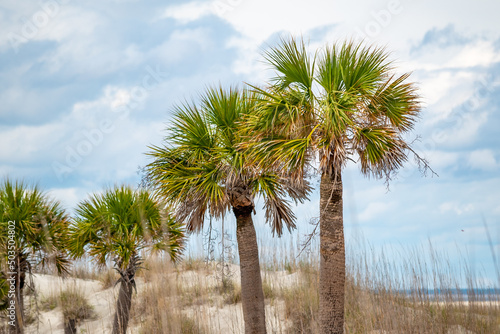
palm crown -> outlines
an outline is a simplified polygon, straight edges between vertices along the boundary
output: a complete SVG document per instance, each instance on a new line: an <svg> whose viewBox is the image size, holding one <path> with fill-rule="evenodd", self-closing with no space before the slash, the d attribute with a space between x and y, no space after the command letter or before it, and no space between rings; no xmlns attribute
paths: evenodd
<svg viewBox="0 0 500 334"><path fill-rule="evenodd" d="M60 274L66 273L69 268L69 261L66 254L67 230L69 223L69 219L59 202L51 200L48 195L42 192L37 186L28 184L22 181L13 181L6 178L0 186L0 254L7 256L8 250L9 221L14 223L15 254L27 261L26 265L54 263Z"/></svg>
<svg viewBox="0 0 500 334"><path fill-rule="evenodd" d="M359 158L362 174L390 178L391 173L401 167L407 159L407 152L412 150L402 136L411 129L418 117L420 107L415 85L405 82L409 74L397 76L392 73L393 69L383 49L364 46L350 42L325 48L323 52L313 57L309 55L303 42L298 43L293 39L282 41L281 45L266 52L266 60L278 74L267 89L255 88L261 96L260 106L247 123L248 130L260 133L249 146L253 148L256 161L277 166L287 172L292 171L297 180L301 180L306 167L317 155L321 172L331 175L341 171L349 159Z"/></svg>
<svg viewBox="0 0 500 334"><path fill-rule="evenodd" d="M232 207L253 206L255 196L260 194L264 197L267 220L271 223L273 233L281 235L284 225L289 229L295 227L294 216L288 203L284 198L288 195L296 201L303 201L309 188L306 186L294 187L284 178L280 177L272 170L263 166L259 168L248 166L248 153L240 147L246 137L241 133L242 121L254 110L256 101L252 93L230 89L226 91L221 88L211 88L202 96L200 109L192 104L186 104L176 108L169 134L166 139L168 146L151 148L149 155L156 159L148 165L148 176L159 192L176 208L176 216L181 220L185 220L189 230L198 230L202 228L205 212L219 219Z"/></svg>
<svg viewBox="0 0 500 334"><path fill-rule="evenodd" d="M107 259L111 258L118 261L120 269L126 269L129 263L141 250L150 251L166 251L170 256L172 260L176 260L184 248L184 234L182 226L164 212L161 202L146 190L135 191L129 187L121 186L106 191L102 194L96 194L79 204L76 209L76 218L70 230L70 251L74 257L81 257L88 249L88 254L97 260L98 264L105 265Z"/></svg>

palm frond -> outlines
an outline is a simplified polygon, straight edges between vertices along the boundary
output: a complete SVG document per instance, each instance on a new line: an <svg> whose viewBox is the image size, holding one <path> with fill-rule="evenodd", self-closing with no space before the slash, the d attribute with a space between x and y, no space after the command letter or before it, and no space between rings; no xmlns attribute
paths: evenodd
<svg viewBox="0 0 500 334"><path fill-rule="evenodd" d="M76 209L76 216L70 230L69 243L69 251L73 257L78 258L87 253L101 265L105 265L108 259L118 259L123 267L122 269L127 267L131 259L143 249L154 249L158 243L166 243L171 242L169 233L164 232L164 218L167 214L164 210L164 205L157 197L146 190L142 189L136 191L129 187L120 186L107 190L101 194L94 194L88 199L81 202ZM174 226L178 226L173 241L177 247L160 249L168 252L173 251L172 258L177 258L182 252L185 240L183 229L178 225Z"/></svg>
<svg viewBox="0 0 500 334"><path fill-rule="evenodd" d="M397 77L391 76L385 83L381 85L371 99L367 107L374 116L381 119L385 124L394 126L398 131L405 132L409 131L413 128L414 124L418 118L420 109L420 103L419 98L416 92L417 88L413 83L407 83L406 81L410 74L408 73Z"/></svg>
<svg viewBox="0 0 500 334"><path fill-rule="evenodd" d="M407 160L407 156L405 151L407 144L398 135L393 129L380 127L359 128L356 134L355 147L360 159L361 169L362 173L366 175L371 175L378 178L389 175L393 171L399 169Z"/></svg>
<svg viewBox="0 0 500 334"><path fill-rule="evenodd" d="M358 154L363 174L386 178L390 172L401 167L406 160L409 146L402 138L402 133L411 130L421 110L415 84L408 82L409 74L397 76L393 73L393 65L384 49L350 41L326 47L319 55L316 64L308 54L303 41L282 40L278 46L270 49L265 56L267 63L278 72L274 83L265 88L252 87L259 98L257 110L248 118L245 132L253 134L242 146L249 149L252 162L261 161L293 177L304 174L305 167L310 166L313 158L318 157L322 173L332 174L344 168L347 162Z"/></svg>
<svg viewBox="0 0 500 334"><path fill-rule="evenodd" d="M63 274L69 270L69 261L66 261L67 233L69 218L59 202L53 200L35 185L22 181L5 178L0 185L0 239L6 242L9 226L9 220L15 224L15 232L13 236L15 240L15 251L19 254L26 254L26 261L33 265L54 264L60 274ZM0 254L7 254L7 243L1 242L0 247Z"/></svg>
<svg viewBox="0 0 500 334"><path fill-rule="evenodd" d="M290 205L286 198L287 194L296 201L300 201L301 202L306 199L310 189L309 185L301 186L292 186L288 179L285 179L275 174L271 174L265 173L256 178L254 182L255 192L261 194L264 199L264 205L266 221L270 224L273 235L276 233L279 238L283 232L283 227L287 228L289 232L296 227L295 222L296 218Z"/></svg>
<svg viewBox="0 0 500 334"><path fill-rule="evenodd" d="M267 61L277 73L277 76L273 80L278 88L283 89L295 86L299 86L299 88L310 93L312 89L314 66L314 58L312 61L307 53L305 44L302 41L298 42L293 38L287 39L282 38L280 45L265 52L264 56Z"/></svg>
<svg viewBox="0 0 500 334"><path fill-rule="evenodd" d="M253 193L253 184L264 169L272 169L270 165L255 163L250 156L250 148L243 146L247 138L252 135L248 120L254 118L258 109L262 107L258 102L263 100L259 92L231 88L227 90L220 87L211 87L201 95L201 107L187 106L174 110L174 122L167 139L170 145L166 147L151 147L148 154L153 160L146 168L147 176L156 191L172 209L177 220L184 222L188 231L201 231L207 214L220 219L235 205L247 205L253 208L253 197L258 193ZM205 145L202 150L197 139L189 140L188 137L198 137L197 133L206 133L203 138L210 137L210 145ZM303 98L291 91L285 99L294 99ZM275 101L277 105L288 103L283 97L277 97ZM293 116L285 109L289 115L284 117L300 119L302 111ZM197 125L194 129L205 129L202 131L192 131L193 123ZM203 154L193 154L193 151L203 151ZM193 117L195 120L183 120L187 117ZM239 197L246 199L238 204ZM283 206L279 206L275 211L279 210ZM290 223L292 218L287 218Z"/></svg>

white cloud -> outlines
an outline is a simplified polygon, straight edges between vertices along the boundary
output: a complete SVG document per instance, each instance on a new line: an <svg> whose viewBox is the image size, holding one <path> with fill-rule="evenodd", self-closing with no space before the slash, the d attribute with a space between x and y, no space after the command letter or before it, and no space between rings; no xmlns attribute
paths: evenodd
<svg viewBox="0 0 500 334"><path fill-rule="evenodd" d="M59 200L65 209L70 210L74 209L80 200L84 197L80 188L51 188L48 192L51 197L57 200Z"/></svg>
<svg viewBox="0 0 500 334"><path fill-rule="evenodd" d="M428 160L433 169L440 175L441 171L449 167L456 165L460 157L459 153L455 152L449 152L443 151L436 150L432 151L426 151L425 156Z"/></svg>
<svg viewBox="0 0 500 334"><path fill-rule="evenodd" d="M488 121L488 112L474 112L476 113L459 114L449 120L451 125L447 125L440 130L444 131L440 144L445 144L449 147L471 147L475 142L479 134L479 131L483 125Z"/></svg>
<svg viewBox="0 0 500 334"><path fill-rule="evenodd" d="M149 56L160 60L164 63L173 64L180 62L189 54L195 52L203 52L211 45L212 41L206 28L198 28L192 29L187 28L183 29L178 29L173 31L170 35L168 39L154 48L149 52Z"/></svg>
<svg viewBox="0 0 500 334"><path fill-rule="evenodd" d="M447 65L449 67L465 68L479 66L489 66L492 64L500 61L500 53L497 52L491 41L478 41L471 44L464 46L460 51L455 57L451 59Z"/></svg>
<svg viewBox="0 0 500 334"><path fill-rule="evenodd" d="M496 160L493 152L489 149L484 149L480 150L475 150L469 153L468 159L468 163L471 168L487 171L495 170L498 168L498 164Z"/></svg>
<svg viewBox="0 0 500 334"><path fill-rule="evenodd" d="M393 207L393 203L383 202L371 202L373 203L369 203L367 207L358 215L358 219L361 221L372 221L378 217L382 214L388 211Z"/></svg>
<svg viewBox="0 0 500 334"><path fill-rule="evenodd" d="M474 205L470 203L466 204L455 202L444 202L446 203L442 203L439 207L440 212L444 214L449 212L453 212L457 214L457 215L461 215L465 213L469 213L475 209Z"/></svg>
<svg viewBox="0 0 500 334"><path fill-rule="evenodd" d="M427 72L419 75L418 81L419 81L420 94L431 117L432 118L425 120L432 123L445 118L450 114L455 107L459 106L470 98L473 94L473 84L477 74L464 71L433 71Z"/></svg>
<svg viewBox="0 0 500 334"><path fill-rule="evenodd" d="M37 161L36 157L41 156L40 152L52 147L57 146L64 137L65 129L65 124L59 123L53 123L35 126L30 126L24 125L4 130L0 132L0 141L2 144L2 148L0 151L0 161L8 162L10 164L28 164L33 161Z"/></svg>
<svg viewBox="0 0 500 334"><path fill-rule="evenodd" d="M49 40L58 42L72 40L81 40L81 36L88 36L94 33L96 28L103 23L102 16L96 12L92 12L81 7L77 7L71 4L54 1L38 4L32 2L31 5L23 5L22 8L14 8L13 12L9 14L10 20L5 21L4 26L6 33L0 37L0 49L11 48L18 50L20 46L31 41Z"/></svg>
<svg viewBox="0 0 500 334"><path fill-rule="evenodd" d="M180 5L168 6L160 17L161 18L172 18L181 22L182 23L188 23L199 19L205 16L210 14L212 11L212 7L211 3L207 2L188 2Z"/></svg>

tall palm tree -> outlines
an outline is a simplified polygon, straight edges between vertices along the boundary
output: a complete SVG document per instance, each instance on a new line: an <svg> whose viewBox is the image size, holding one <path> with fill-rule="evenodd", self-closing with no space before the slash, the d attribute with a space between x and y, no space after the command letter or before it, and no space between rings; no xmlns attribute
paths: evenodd
<svg viewBox="0 0 500 334"><path fill-rule="evenodd" d="M8 268L3 277L9 282L15 282L15 301L16 307L15 326L9 326L10 332L17 333L24 333L24 304L23 297L26 284L26 275L30 273L33 266L52 263L56 266L58 273L62 275L67 273L70 264L66 253L67 232L69 221L68 217L59 202L52 200L36 186L28 184L22 181L13 181L7 178L0 185L0 253L3 264L2 268Z"/></svg>
<svg viewBox="0 0 500 334"><path fill-rule="evenodd" d="M247 153L239 148L244 137L240 133L240 121L250 114L255 105L254 100L248 92L234 89L210 88L201 98L201 108L188 103L176 108L166 141L166 146L152 148L148 154L155 160L146 167L149 180L156 189L175 209L175 216L186 223L189 231L200 231L203 227L205 215L208 214L216 218L222 218L232 209L236 219L241 276L242 302L246 333L266 333L265 321L264 300L260 271L256 234L251 214L255 210L254 197L263 196L267 219L274 233L281 237L284 225L290 230L295 227L294 221L295 217L284 196L288 195L296 201L302 201L307 193L308 187L295 188L283 178L266 168L247 167Z"/></svg>
<svg viewBox="0 0 500 334"><path fill-rule="evenodd" d="M76 259L87 253L101 266L105 266L109 259L114 260L115 268L120 275L120 287L113 324L113 334L125 334L128 326L133 289L135 289L135 275L142 262L141 255L150 252L163 251L167 253L173 261L177 260L184 248L184 228L167 214L161 201L149 192L143 189L136 191L125 185L107 190L102 194L94 194L88 199L81 202L77 207L74 222L70 227L69 244L69 250Z"/></svg>
<svg viewBox="0 0 500 334"><path fill-rule="evenodd" d="M363 175L390 180L392 173L404 165L409 153L414 155L423 168L428 168L427 162L416 155L404 138L405 133L411 130L421 111L415 85L407 81L409 74L395 75L387 54L383 49L365 46L351 42L326 47L311 57L303 41L281 39L280 44L265 53L266 60L277 75L266 88L254 88L262 97L255 113L251 114L246 123L247 131L252 131L253 137L244 147L251 149L255 161L268 165L291 175L294 182L301 183L305 172L312 167L321 174L320 193L320 319L321 333L343 333L344 312L345 256L343 224L342 172L348 160L358 161Z"/></svg>

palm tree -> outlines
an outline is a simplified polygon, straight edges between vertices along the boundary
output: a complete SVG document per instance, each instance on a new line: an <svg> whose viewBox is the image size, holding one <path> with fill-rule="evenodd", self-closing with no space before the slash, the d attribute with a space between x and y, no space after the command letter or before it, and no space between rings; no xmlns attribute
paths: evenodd
<svg viewBox="0 0 500 334"><path fill-rule="evenodd" d="M133 289L135 289L135 275L142 262L140 255L149 252L165 251L173 261L177 260L184 248L184 228L166 213L162 204L154 195L143 189L135 191L129 187L122 186L107 190L102 194L94 194L88 199L81 202L77 207L74 222L70 227L70 242L69 249L74 258L80 258L87 253L101 266L105 266L109 259L114 260L115 268L120 275L120 287L113 324L113 334L125 334L128 326Z"/></svg>
<svg viewBox="0 0 500 334"><path fill-rule="evenodd" d="M310 56L304 43L292 38L288 40L282 39L280 44L265 53L265 58L277 75L265 89L254 87L256 92L261 95L259 108L247 120L246 127L254 136L244 147L251 149L254 160L289 174L294 182L301 183L307 169L317 170L321 174L320 193L320 320L321 333L343 333L344 312L345 256L343 227L342 172L348 160L358 161L363 175L389 179L406 162L409 154L413 153L420 166L425 169L429 167L426 161L417 156L403 137L413 126L419 115L420 107L415 85L407 82L409 74L395 75L387 54L383 49L365 46L351 42L325 47L322 51Z"/></svg>
<svg viewBox="0 0 500 334"><path fill-rule="evenodd" d="M15 313L14 326L9 326L10 332L17 333L24 333L24 302L23 297L26 284L26 275L31 273L31 267L38 265L55 264L58 273L62 275L68 272L69 262L66 252L67 232L69 221L68 217L59 202L52 200L36 186L28 184L22 181L13 181L7 178L0 184L0 248L1 260L6 271L2 274L7 282L15 282L15 300L16 308Z"/></svg>
<svg viewBox="0 0 500 334"><path fill-rule="evenodd" d="M236 219L241 276L242 302L246 333L266 333L265 321L264 300L260 271L256 234L251 215L255 208L254 197L263 196L267 219L274 233L281 237L284 225L290 230L295 227L294 221L295 217L284 197L288 195L296 201L303 201L308 191L308 187L294 188L288 182L268 169L247 167L247 152L238 148L244 138L240 133L240 121L250 113L255 105L254 100L248 92L234 89L210 88L201 98L201 107L187 103L175 109L169 134L165 140L168 146L152 147L148 154L155 159L146 168L147 176L154 187L175 209L175 216L180 220L185 221L189 231L200 231L203 227L205 215L208 214L218 219L223 218L231 208Z"/></svg>

